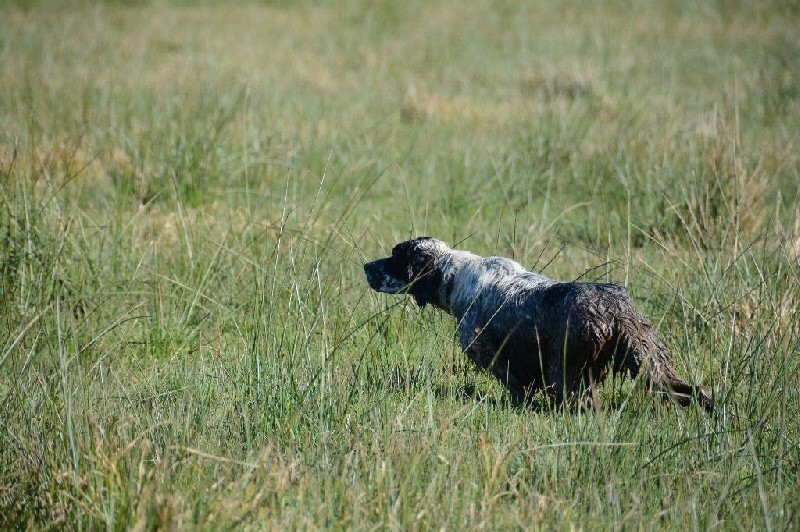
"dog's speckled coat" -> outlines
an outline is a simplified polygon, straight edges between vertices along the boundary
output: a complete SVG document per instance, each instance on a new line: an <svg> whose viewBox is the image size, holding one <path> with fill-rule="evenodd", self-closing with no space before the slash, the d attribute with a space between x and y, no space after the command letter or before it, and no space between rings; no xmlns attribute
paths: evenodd
<svg viewBox="0 0 800 532"><path fill-rule="evenodd" d="M710 412L713 401L701 388L687 384L673 369L665 345L645 318L638 313L624 288L610 283L560 282L526 270L513 260L497 257L485 258L466 251L453 250L442 241L425 237L402 242L393 248L391 256L368 263L364 267L369 285L376 291L388 293L408 292L422 308L429 303L457 317L460 346L475 364L492 372L509 390L514 404L522 404L544 388L556 402L586 393L602 382L610 370L629 373L634 376L643 371L651 389L667 394L684 407L695 399Z"/></svg>

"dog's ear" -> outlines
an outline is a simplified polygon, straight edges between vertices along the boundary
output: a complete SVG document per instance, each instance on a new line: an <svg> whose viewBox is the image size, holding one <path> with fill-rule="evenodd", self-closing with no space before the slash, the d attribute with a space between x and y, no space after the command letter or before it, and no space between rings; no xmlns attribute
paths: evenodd
<svg viewBox="0 0 800 532"><path fill-rule="evenodd" d="M436 303L442 276L437 264L438 259L435 246L431 246L429 238L422 238L402 243L393 250L393 256L397 250L400 255L404 257L407 270L407 277L409 285L408 291L414 298L419 307L423 308L429 303Z"/></svg>
<svg viewBox="0 0 800 532"><path fill-rule="evenodd" d="M430 264L427 271L423 271L416 279L411 286L410 291L419 307L423 308L429 303L436 299L442 278L441 272Z"/></svg>
<svg viewBox="0 0 800 532"><path fill-rule="evenodd" d="M430 275L428 275L418 279L412 286L411 291L415 301L421 309L433 300L435 287Z"/></svg>

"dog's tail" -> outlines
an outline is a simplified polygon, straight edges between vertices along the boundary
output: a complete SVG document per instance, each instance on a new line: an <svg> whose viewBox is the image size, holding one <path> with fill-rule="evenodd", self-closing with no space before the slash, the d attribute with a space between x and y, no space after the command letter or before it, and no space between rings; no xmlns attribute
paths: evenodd
<svg viewBox="0 0 800 532"><path fill-rule="evenodd" d="M636 313L629 318L626 316L619 320L620 355L624 353L623 367L635 377L640 371L644 371L649 387L654 392L666 395L683 407L690 405L693 401L697 401L708 413L712 413L714 409L714 399L700 386L690 385L681 378L672 366L668 350L651 325L644 317Z"/></svg>

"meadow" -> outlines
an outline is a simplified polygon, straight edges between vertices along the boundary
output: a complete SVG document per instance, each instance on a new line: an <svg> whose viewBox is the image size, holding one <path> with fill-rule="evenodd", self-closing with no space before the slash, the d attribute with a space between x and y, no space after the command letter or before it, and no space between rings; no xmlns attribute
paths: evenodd
<svg viewBox="0 0 800 532"><path fill-rule="evenodd" d="M375 529L791 529L800 526L800 42L797 2L516 1L105 2L9 0L0 11L0 528ZM676 367L688 380L714 389L716 415L655 400L635 381L617 379L602 388L599 411L518 410L491 376L474 370L456 345L454 321L433 309L369 291L361 266L408 237L430 235L485 255L504 255L550 277L622 283L671 348Z"/></svg>

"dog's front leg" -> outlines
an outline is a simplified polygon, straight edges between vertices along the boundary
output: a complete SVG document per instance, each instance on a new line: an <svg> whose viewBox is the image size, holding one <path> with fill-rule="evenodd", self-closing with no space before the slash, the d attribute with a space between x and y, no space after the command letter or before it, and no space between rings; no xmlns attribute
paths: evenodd
<svg viewBox="0 0 800 532"><path fill-rule="evenodd" d="M467 357L479 368L490 371L510 392L512 404L517 407L526 404L526 391L524 387L510 371L510 364L507 358L501 352L503 346L491 333L479 327L469 326L477 321L468 317L462 318L459 328L460 344Z"/></svg>
<svg viewBox="0 0 800 532"><path fill-rule="evenodd" d="M503 363L495 363L491 368L493 375L504 384L510 393L512 404L516 407L524 406L527 402L526 392L525 388L510 371L508 362Z"/></svg>
<svg viewBox="0 0 800 532"><path fill-rule="evenodd" d="M512 404L516 407L522 406L526 404L526 392L525 388L510 371L509 365L508 361L491 360L493 357L487 356L489 352L485 350L477 349L471 347L465 350L465 354L475 365L481 369L490 371L510 392Z"/></svg>

